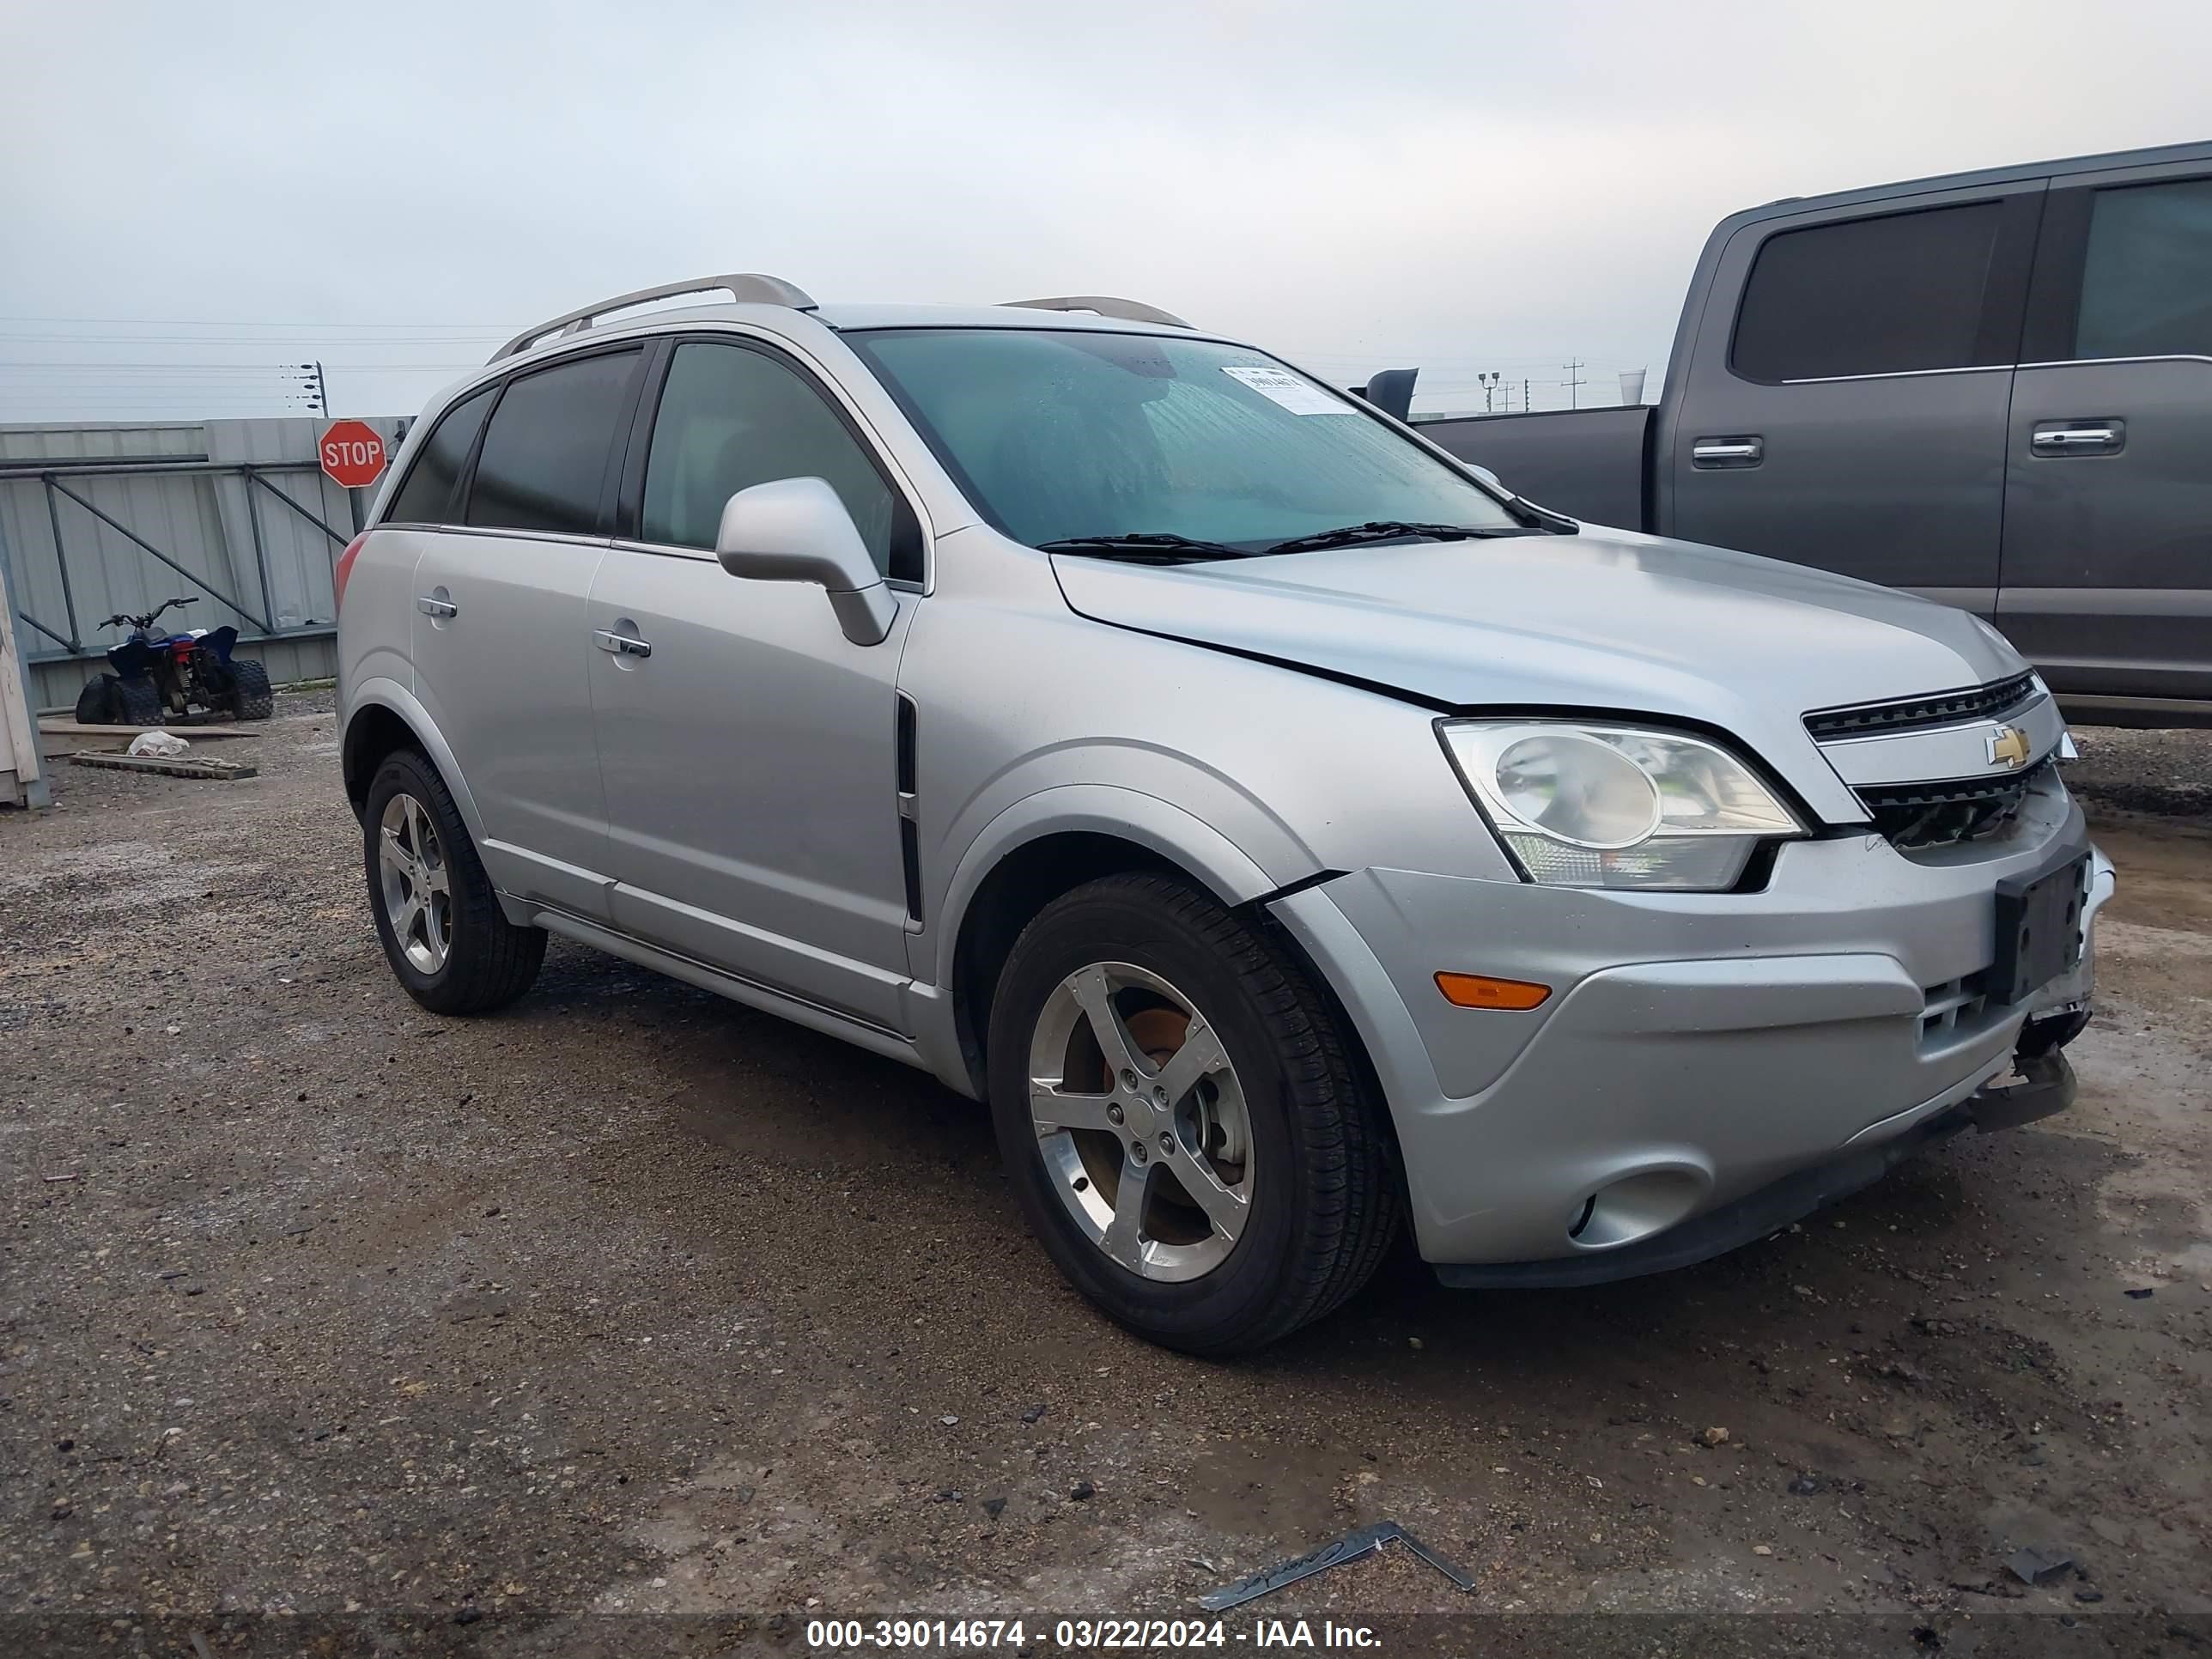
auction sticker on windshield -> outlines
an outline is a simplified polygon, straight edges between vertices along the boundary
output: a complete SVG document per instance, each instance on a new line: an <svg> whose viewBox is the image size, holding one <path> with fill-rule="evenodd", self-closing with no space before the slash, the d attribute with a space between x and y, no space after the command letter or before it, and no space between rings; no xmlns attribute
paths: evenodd
<svg viewBox="0 0 2212 1659"><path fill-rule="evenodd" d="M1339 415L1356 413L1348 404L1285 369L1268 366L1224 365L1221 371L1291 412L1302 415Z"/></svg>

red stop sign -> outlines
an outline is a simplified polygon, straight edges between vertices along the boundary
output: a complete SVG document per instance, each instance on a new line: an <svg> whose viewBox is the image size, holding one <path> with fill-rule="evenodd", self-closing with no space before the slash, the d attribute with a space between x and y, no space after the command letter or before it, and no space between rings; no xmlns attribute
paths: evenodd
<svg viewBox="0 0 2212 1659"><path fill-rule="evenodd" d="M321 470L342 487L360 488L373 483L384 469L387 459L383 439L371 428L359 420L341 420L331 424L323 434L317 447Z"/></svg>

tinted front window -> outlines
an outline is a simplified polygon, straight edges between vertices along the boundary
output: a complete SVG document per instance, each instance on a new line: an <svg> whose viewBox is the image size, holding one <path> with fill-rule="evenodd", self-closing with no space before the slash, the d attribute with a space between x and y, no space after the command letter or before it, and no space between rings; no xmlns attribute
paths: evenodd
<svg viewBox="0 0 2212 1659"><path fill-rule="evenodd" d="M2094 197L2077 324L2075 356L2085 358L2169 355L2212 355L2212 179L2199 179L2100 191Z"/></svg>
<svg viewBox="0 0 2212 1659"><path fill-rule="evenodd" d="M977 507L1009 536L1030 544L1088 536L1163 532L1250 547L1380 519L1502 530L1516 522L1492 495L1346 398L1250 349L1197 339L1102 331L960 329L884 331L847 336L900 398Z"/></svg>
<svg viewBox="0 0 2212 1659"><path fill-rule="evenodd" d="M1747 282L1736 324L1731 363L1736 373L1755 380L1775 381L1961 367L1972 364L2002 208L1993 202L1828 223L1775 234L1760 247Z"/></svg>
<svg viewBox="0 0 2212 1659"><path fill-rule="evenodd" d="M631 377L641 360L640 352L625 350L573 360L519 378L509 384L491 416L471 487L465 523L514 529L588 534L599 529L599 505L610 455Z"/></svg>
<svg viewBox="0 0 2212 1659"><path fill-rule="evenodd" d="M793 477L818 477L832 485L851 514L879 571L918 580L921 562L898 498L843 421L798 373L765 353L739 346L693 341L676 348L653 427L645 477L641 533L647 541L709 550L714 544L722 511L732 494L757 484Z"/></svg>
<svg viewBox="0 0 2212 1659"><path fill-rule="evenodd" d="M450 520L455 484L490 404L495 386L479 391L447 412L431 432L395 497L385 522L431 524Z"/></svg>

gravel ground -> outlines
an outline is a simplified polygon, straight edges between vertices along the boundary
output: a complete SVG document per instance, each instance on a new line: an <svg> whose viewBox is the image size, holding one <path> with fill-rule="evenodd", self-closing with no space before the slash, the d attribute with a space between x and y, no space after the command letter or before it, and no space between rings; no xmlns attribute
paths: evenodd
<svg viewBox="0 0 2212 1659"><path fill-rule="evenodd" d="M2135 811L2189 817L2212 824L2212 732L2199 730L2145 730L2078 726L2073 729L2081 757L2068 771L2069 784L2089 799Z"/></svg>
<svg viewBox="0 0 2212 1659"><path fill-rule="evenodd" d="M51 814L0 814L0 1175L9 1224L0 1287L0 1650L340 1651L450 1644L492 1655L805 1646L804 1621L821 1616L1194 1613L1197 1595L1374 1520L1395 1518L1474 1574L1474 1597L1393 1551L1232 1615L1232 1647L1267 1616L1386 1617L1398 1649L1655 1652L1780 1651L1776 1623L1676 1626L1669 1618L1759 1612L1830 1615L1790 1651L2183 1651L2211 1640L2211 1174L2212 837L2203 823L2096 811L2123 883L2102 934L2102 1017L2074 1049L2085 1086L2072 1113L2021 1132L1953 1141L1802 1228L1696 1269L1607 1288L1514 1295L1448 1294L1408 1259L1346 1311L1255 1360L1208 1364L1148 1348L1103 1323L1060 1284L1012 1212L983 1111L914 1073L557 940L535 994L498 1018L447 1022L407 1000L375 947L326 694L285 698L264 737L223 746L262 775L217 785L61 768ZM1421 1624L1471 1606L1492 1613L1616 1615L1607 1621ZM2212 733L2144 750L2202 782ZM2023 1546L2073 1560L2033 1588L2005 1571ZM2090 732L2085 769L2122 745Z"/></svg>

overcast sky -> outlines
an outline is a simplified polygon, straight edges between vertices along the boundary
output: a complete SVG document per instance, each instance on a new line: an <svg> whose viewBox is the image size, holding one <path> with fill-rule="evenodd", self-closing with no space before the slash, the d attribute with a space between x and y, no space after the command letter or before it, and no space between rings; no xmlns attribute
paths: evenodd
<svg viewBox="0 0 2212 1659"><path fill-rule="evenodd" d="M1258 341L1345 381L1380 366L1423 365L1425 404L1480 405L1474 372L1498 367L1553 403L1571 357L1609 402L1620 368L1661 368L1691 264L1715 219L1759 201L1966 167L2212 137L2212 9L2195 0L2090 3L1478 3L1476 0L1117 0L1092 6L970 0L661 0L247 4L0 0L0 420L275 411L286 382L273 365L323 359L338 414L404 412L527 323L606 294L705 271L765 270L827 298L969 301L1072 291L1127 294Z"/></svg>

